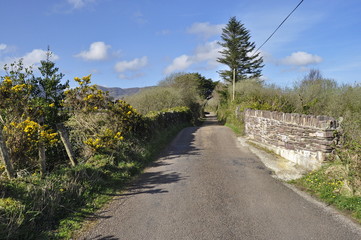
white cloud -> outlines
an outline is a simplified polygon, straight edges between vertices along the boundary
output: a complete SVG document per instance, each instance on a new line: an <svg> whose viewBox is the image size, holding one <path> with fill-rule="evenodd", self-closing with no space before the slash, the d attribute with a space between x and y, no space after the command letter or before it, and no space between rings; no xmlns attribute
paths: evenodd
<svg viewBox="0 0 361 240"><path fill-rule="evenodd" d="M84 7L85 3L83 0L68 0L68 3L72 5L74 9L75 8L76 9Z"/></svg>
<svg viewBox="0 0 361 240"><path fill-rule="evenodd" d="M23 58L23 62L25 66L29 66L40 63L40 61L45 60L46 60L47 56L47 51L40 49L34 49L34 50L28 53L24 56L21 58ZM51 60L54 61L55 61L60 58L59 57L59 56L53 53L51 56Z"/></svg>
<svg viewBox="0 0 361 240"><path fill-rule="evenodd" d="M115 64L115 70L120 73L124 72L129 70L134 71L138 70L146 66L148 62L148 58L145 56L141 58L136 58L130 61L121 61Z"/></svg>
<svg viewBox="0 0 361 240"><path fill-rule="evenodd" d="M305 66L307 65L319 63L323 61L323 59L319 56L311 54L304 52L299 51L299 52L292 53L290 56L288 56L282 60L281 59L281 63L288 65Z"/></svg>
<svg viewBox="0 0 361 240"><path fill-rule="evenodd" d="M200 62L205 61L209 64L207 65L218 65L217 58L218 58L222 55L218 52L222 50L222 47L216 42L218 41L211 41L213 42L208 42L203 45L201 45L196 48L194 57L196 62Z"/></svg>
<svg viewBox="0 0 361 240"><path fill-rule="evenodd" d="M212 25L208 22L204 22L200 23L193 23L192 26L187 29L187 32L193 34L199 35L207 39L207 38L211 37L215 35L219 35L222 33L222 29L225 25L224 24Z"/></svg>
<svg viewBox="0 0 361 240"><path fill-rule="evenodd" d="M118 77L121 79L133 79L138 78L144 75L143 73L137 71L139 71L140 70L148 64L148 60L147 56L144 56L140 58L136 58L130 61L121 61L116 63L114 67L115 70L119 73Z"/></svg>
<svg viewBox="0 0 361 240"><path fill-rule="evenodd" d="M182 55L178 57L177 57L173 60L172 64L167 67L164 71L165 74L169 74L173 72L180 71L184 70L191 66L194 62L194 61L191 56L186 55Z"/></svg>
<svg viewBox="0 0 361 240"><path fill-rule="evenodd" d="M138 11L133 14L133 19L134 17L135 22L141 25L142 25L148 22L144 16L142 12Z"/></svg>
<svg viewBox="0 0 361 240"><path fill-rule="evenodd" d="M217 44L217 41L211 41L213 42L208 42L203 45L198 46L195 50L193 55L185 55L185 54L175 58L172 62L164 71L165 74L169 74L178 71L182 71L192 66L193 65L201 64L205 64L207 68L209 68L213 69L220 64L217 62L217 58L221 56L220 55L219 51L223 48L221 46Z"/></svg>
<svg viewBox="0 0 361 240"><path fill-rule="evenodd" d="M91 3L93 3L97 0L67 0L67 1L73 8L74 9L80 9Z"/></svg>
<svg viewBox="0 0 361 240"><path fill-rule="evenodd" d="M5 50L7 47L7 45L5 44L0 44L0 51L3 50Z"/></svg>
<svg viewBox="0 0 361 240"><path fill-rule="evenodd" d="M109 45L107 45L103 42L95 42L91 44L89 50L80 52L80 53L74 56L79 57L85 60L104 60L108 58L108 49L112 47Z"/></svg>
<svg viewBox="0 0 361 240"><path fill-rule="evenodd" d="M2 66L6 64L10 64L20 60L21 58L23 61L23 63L25 67L27 67L39 64L42 60L46 60L47 56L47 51L45 50L39 49L35 49L30 52L25 54L24 56L20 57L9 58L5 58L5 60L0 62L0 66ZM59 59L59 56L53 53L52 53L50 61L55 61Z"/></svg>

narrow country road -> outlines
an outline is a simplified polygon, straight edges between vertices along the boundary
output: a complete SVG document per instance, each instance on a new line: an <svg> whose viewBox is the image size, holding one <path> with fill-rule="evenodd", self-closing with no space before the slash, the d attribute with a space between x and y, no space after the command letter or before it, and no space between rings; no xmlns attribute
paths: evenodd
<svg viewBox="0 0 361 240"><path fill-rule="evenodd" d="M129 189L126 193L116 197L113 203L103 213L98 223L80 239L128 240L153 239L165 240L230 239L260 239L274 240L317 239L334 240L361 239L360 229L351 224L340 220L324 209L306 200L286 186L280 181L272 177L270 172L257 157L245 148L238 145L235 135L226 127L218 125L214 117L210 117L202 127L192 127L184 129L169 146L160 159L139 178Z"/></svg>

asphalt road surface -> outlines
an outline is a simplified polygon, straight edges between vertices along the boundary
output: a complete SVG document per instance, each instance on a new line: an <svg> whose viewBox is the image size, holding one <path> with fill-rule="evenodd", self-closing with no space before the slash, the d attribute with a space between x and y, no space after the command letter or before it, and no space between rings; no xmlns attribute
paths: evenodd
<svg viewBox="0 0 361 240"><path fill-rule="evenodd" d="M192 127L184 129L169 146L158 161L143 174L124 194L117 196L112 204L101 215L100 219L81 239L105 239L109 240L156 239L164 240L183 239L263 239L272 240L285 239L289 240L298 239L323 239L332 240L361 239L360 228L356 225L343 220L321 207L305 199L278 180L272 177L270 172L257 157L245 148L238 144L235 136L229 128L217 124L215 118L209 117L208 121L201 127Z"/></svg>

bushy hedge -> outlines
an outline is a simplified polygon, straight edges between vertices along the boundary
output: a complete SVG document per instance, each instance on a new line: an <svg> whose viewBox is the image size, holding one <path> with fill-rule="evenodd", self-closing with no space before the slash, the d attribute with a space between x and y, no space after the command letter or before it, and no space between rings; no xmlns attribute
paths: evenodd
<svg viewBox="0 0 361 240"><path fill-rule="evenodd" d="M194 121L194 117L192 114L191 110L187 107L173 107L175 108L166 109L156 112L152 111L145 115L145 120L148 124L149 129L153 131L158 131L162 129L166 128L170 125L175 125L184 122L190 122Z"/></svg>
<svg viewBox="0 0 361 240"><path fill-rule="evenodd" d="M52 231L56 229L74 228L86 212L91 212L107 199L103 192L113 192L143 168L169 139L173 133L186 125L190 125L198 119L201 107L200 94L207 95L203 90L212 88L211 81L196 74L178 75L176 83L183 82L182 86L175 88L170 86L151 90L151 98L146 94L141 95L139 109L147 109L147 116L141 113L124 100L113 101L108 94L91 84L91 75L73 78L79 85L71 89L59 83L63 74L53 75L59 70L48 60L41 63L48 73L42 78L34 78L32 71L24 69L21 60L17 65L13 64L8 76L0 77L0 132L2 148L9 157L0 166L0 239L30 239L69 238L69 231ZM44 91L53 93L51 97L45 98ZM192 81L192 91L186 89ZM155 111L149 112L150 108Z"/></svg>
<svg viewBox="0 0 361 240"><path fill-rule="evenodd" d="M69 232L52 232L52 230L62 227L67 228L68 222L61 219L71 218L75 223L86 216L86 212L98 207L97 202L105 200L96 200L104 198L103 192L114 191L128 180L150 161L155 150L153 143L169 130L190 123L192 119L192 114L188 107L179 107L158 112L153 112L141 118L144 129L142 130L143 134L138 134L138 139L132 138L122 141L120 150L112 155L105 151L99 151L88 158L84 163L72 168L67 167L54 171L45 177L38 174L10 180L3 179L0 183L0 239L28 239L69 238Z"/></svg>
<svg viewBox="0 0 361 240"><path fill-rule="evenodd" d="M159 82L158 86L144 90L134 95L125 98L125 100L135 107L141 113L145 115L153 111L161 111L164 109L172 108L182 106L188 107L191 111L193 115L194 121L196 121L202 116L205 103L210 96L217 83L212 81L211 79L207 79L198 73L176 73L167 77L163 80Z"/></svg>

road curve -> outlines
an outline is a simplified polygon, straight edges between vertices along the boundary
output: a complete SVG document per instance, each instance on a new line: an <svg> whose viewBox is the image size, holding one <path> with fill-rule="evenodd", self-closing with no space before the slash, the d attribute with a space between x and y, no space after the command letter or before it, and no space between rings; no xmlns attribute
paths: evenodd
<svg viewBox="0 0 361 240"><path fill-rule="evenodd" d="M283 239L287 240L306 239L323 239L332 240L361 239L360 229L339 220L330 213L317 205L304 199L281 182L271 176L271 172L266 168L258 158L245 148L239 145L235 136L229 128L217 124L215 118L210 117L202 127L190 127L181 131L159 159L123 194L116 197L111 205L101 214L101 218L95 226L86 233L80 239L105 239L109 240L156 239L164 240L183 239L195 240L200 239Z"/></svg>

